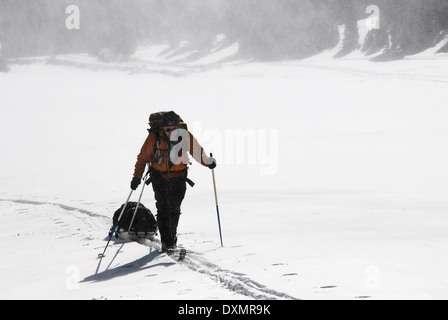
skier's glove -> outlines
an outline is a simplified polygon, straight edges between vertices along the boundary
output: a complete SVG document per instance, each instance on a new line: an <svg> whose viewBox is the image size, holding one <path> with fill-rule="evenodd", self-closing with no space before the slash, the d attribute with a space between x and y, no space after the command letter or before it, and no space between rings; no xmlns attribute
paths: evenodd
<svg viewBox="0 0 448 320"><path fill-rule="evenodd" d="M212 157L210 157L207 159L208 167L208 168L213 169L216 167L216 159Z"/></svg>
<svg viewBox="0 0 448 320"><path fill-rule="evenodd" d="M130 185L132 190L136 190L140 184L141 183L141 179L136 177L133 177L133 178Z"/></svg>

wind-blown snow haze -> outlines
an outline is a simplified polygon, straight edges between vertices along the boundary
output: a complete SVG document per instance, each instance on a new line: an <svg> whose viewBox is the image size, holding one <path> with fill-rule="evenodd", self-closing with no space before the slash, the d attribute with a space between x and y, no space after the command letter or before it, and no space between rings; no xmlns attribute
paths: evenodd
<svg viewBox="0 0 448 320"><path fill-rule="evenodd" d="M416 299L448 299L448 236L448 169L448 109L448 2L443 0L384 0L378 1L318 0L132 0L1 0L0 5L0 149L0 209L1 299L155 299L175 300ZM133 242L113 238L103 259L96 259L106 246L114 212L126 201L139 151L148 135L148 118L151 113L171 110L179 114L207 153L217 159L215 174L223 243L221 248L211 170L191 159L188 176L196 185L187 189L178 229L178 245L187 249L187 257L179 263L160 251L160 240ZM156 204L151 184L143 192L142 203L156 215ZM142 185L130 197L137 202Z"/></svg>

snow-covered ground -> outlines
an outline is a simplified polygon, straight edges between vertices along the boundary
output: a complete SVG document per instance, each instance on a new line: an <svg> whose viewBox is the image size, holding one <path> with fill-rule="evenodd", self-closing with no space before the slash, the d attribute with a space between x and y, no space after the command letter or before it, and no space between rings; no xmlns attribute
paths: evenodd
<svg viewBox="0 0 448 320"><path fill-rule="evenodd" d="M0 144L2 151L0 162L0 252L2 259L0 276L1 298L52 299L448 299L448 215L448 128L448 56L428 52L395 62L374 63L355 53L343 59L331 59L331 52L298 62L272 63L219 62L218 48L202 59L205 64L178 60L164 46L142 48L130 62L101 63L86 55L70 55L13 65L9 74L0 73ZM216 172L224 245L220 248L213 190L210 170L193 162L189 175L197 186L188 189L179 226L179 243L193 252L179 265L149 246L131 242L113 242L102 260L95 259L105 246L113 212L126 200L136 157L145 137L149 113L171 109L178 112L208 152L213 152L218 161ZM141 201L155 213L152 191L148 187ZM221 47L223 57L230 57L237 49L236 44Z"/></svg>

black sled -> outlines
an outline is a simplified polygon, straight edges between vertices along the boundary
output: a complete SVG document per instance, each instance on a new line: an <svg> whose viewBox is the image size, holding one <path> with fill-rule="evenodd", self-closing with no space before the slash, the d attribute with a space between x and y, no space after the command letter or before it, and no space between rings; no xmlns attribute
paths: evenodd
<svg viewBox="0 0 448 320"><path fill-rule="evenodd" d="M128 202L118 225L115 231L115 237L124 240L132 240L137 241L141 239L148 239L153 241L157 232L157 222L152 212L141 203L133 202ZM112 227L109 232L109 236L110 236L123 208L124 204L114 213ZM137 212L135 210L138 204Z"/></svg>

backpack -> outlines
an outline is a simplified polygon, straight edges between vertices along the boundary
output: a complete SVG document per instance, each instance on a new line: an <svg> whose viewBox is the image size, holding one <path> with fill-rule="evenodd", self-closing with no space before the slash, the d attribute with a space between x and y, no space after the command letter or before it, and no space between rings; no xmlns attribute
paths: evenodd
<svg viewBox="0 0 448 320"><path fill-rule="evenodd" d="M150 114L149 121L150 129L148 129L149 134L154 133L156 137L156 141L154 145L154 153L158 159L160 152L160 145L161 137L159 134L159 132L163 126L164 121L168 119L175 119L175 122L179 122L177 126L181 129L188 130L188 126L179 115L172 111L168 111L164 112L158 112ZM193 181L186 177L188 167L185 170L185 178L187 183L192 187L193 187L195 183ZM147 185L152 181L148 180Z"/></svg>
<svg viewBox="0 0 448 320"><path fill-rule="evenodd" d="M150 133L152 132L157 133L159 132L163 125L163 117L169 115L177 116L179 119L179 128L183 129L188 130L187 124L182 120L182 118L172 111L167 111L169 112L160 112L152 113L149 118L149 122L150 128L148 131Z"/></svg>
<svg viewBox="0 0 448 320"><path fill-rule="evenodd" d="M138 202L128 202L119 223L117 227L115 236L118 238L124 238L120 235L127 232L140 238L153 238L157 230L157 223L155 218L151 211L147 208L141 203L140 203L133 222L130 228L131 221ZM124 204L114 213L113 219L113 227L116 224L123 208Z"/></svg>

